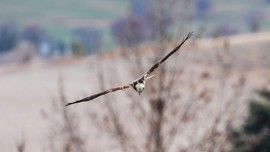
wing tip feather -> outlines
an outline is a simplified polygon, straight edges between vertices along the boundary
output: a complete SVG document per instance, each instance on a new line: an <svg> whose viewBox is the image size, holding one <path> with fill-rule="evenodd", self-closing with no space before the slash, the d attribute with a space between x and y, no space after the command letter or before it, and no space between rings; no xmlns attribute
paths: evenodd
<svg viewBox="0 0 270 152"><path fill-rule="evenodd" d="M66 107L71 105L77 103L77 101L69 103L68 103L64 106Z"/></svg>
<svg viewBox="0 0 270 152"><path fill-rule="evenodd" d="M66 107L71 105L74 104L78 103L83 102L83 98L82 100L78 100L74 102L67 103L65 106Z"/></svg>
<svg viewBox="0 0 270 152"><path fill-rule="evenodd" d="M66 107L72 104L73 103L69 103L65 104L65 106Z"/></svg>
<svg viewBox="0 0 270 152"><path fill-rule="evenodd" d="M193 34L193 30L191 33L190 31L185 39L186 40L190 38Z"/></svg>

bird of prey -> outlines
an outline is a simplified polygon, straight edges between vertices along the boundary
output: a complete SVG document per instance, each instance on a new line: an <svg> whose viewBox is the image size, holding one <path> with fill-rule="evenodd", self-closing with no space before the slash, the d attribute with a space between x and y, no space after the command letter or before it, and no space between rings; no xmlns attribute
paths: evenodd
<svg viewBox="0 0 270 152"><path fill-rule="evenodd" d="M165 61L173 54L178 51L181 46L190 38L193 32L189 32L188 34L182 41L179 45L170 52L163 58L156 62L147 72L147 73L140 78L129 84L121 86L111 88L104 91L79 100L67 104L64 106L67 106L78 103L82 102L86 102L94 99L100 96L113 92L120 90L129 89L127 88L132 88L139 93L139 96L142 93L146 85L145 79L146 80L152 78L154 75L154 71Z"/></svg>

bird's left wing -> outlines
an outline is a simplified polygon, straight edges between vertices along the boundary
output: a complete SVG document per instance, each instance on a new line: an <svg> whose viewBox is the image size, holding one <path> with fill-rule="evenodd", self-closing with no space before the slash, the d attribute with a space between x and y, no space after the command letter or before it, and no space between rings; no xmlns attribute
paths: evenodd
<svg viewBox="0 0 270 152"><path fill-rule="evenodd" d="M82 102L86 102L94 99L102 95L103 95L113 92L120 90L123 90L128 88L132 85L130 83L129 85L125 85L111 88L102 92L98 93L88 97L78 100L77 101L66 104L65 106L67 106L78 103Z"/></svg>
<svg viewBox="0 0 270 152"><path fill-rule="evenodd" d="M193 33L194 32L189 32L187 36L183 39L181 43L169 53L163 58L156 62L148 71L145 76L146 79L148 79L152 77L153 76L153 72L165 61L173 54L178 51L180 47L184 44L186 40L190 38Z"/></svg>

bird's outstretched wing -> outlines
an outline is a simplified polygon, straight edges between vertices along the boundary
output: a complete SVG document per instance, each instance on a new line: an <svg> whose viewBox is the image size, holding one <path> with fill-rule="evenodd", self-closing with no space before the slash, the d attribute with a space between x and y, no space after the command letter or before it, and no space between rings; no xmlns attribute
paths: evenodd
<svg viewBox="0 0 270 152"><path fill-rule="evenodd" d="M193 32L189 32L187 36L183 39L181 43L169 53L163 58L156 62L148 71L144 77L147 79L151 78L153 76L153 72L165 61L173 54L178 51L180 47L184 44L186 40L190 38L192 36Z"/></svg>
<svg viewBox="0 0 270 152"><path fill-rule="evenodd" d="M67 106L78 103L82 102L86 102L96 98L102 95L103 95L113 92L120 90L123 90L128 88L132 85L130 83L129 85L125 85L111 88L107 90L93 95L82 99L81 100L77 100L77 101L66 104L65 106Z"/></svg>

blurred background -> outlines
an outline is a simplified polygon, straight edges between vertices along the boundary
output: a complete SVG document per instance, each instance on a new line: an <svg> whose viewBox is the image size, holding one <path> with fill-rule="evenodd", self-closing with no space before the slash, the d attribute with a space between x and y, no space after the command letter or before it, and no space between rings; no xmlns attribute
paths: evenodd
<svg viewBox="0 0 270 152"><path fill-rule="evenodd" d="M29 151L83 152L88 151L102 152L113 151L159 152L244 151L270 151L270 87L270 50L270 0L132 0L49 0L45 1L29 0L0 0L0 150L24 152ZM156 72L156 76L148 81L145 91L139 96L133 89L117 92L98 98L91 102L64 107L65 104L106 89L110 87L129 83L141 76L158 60L174 48L192 30L194 35Z"/></svg>

